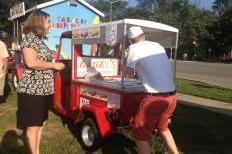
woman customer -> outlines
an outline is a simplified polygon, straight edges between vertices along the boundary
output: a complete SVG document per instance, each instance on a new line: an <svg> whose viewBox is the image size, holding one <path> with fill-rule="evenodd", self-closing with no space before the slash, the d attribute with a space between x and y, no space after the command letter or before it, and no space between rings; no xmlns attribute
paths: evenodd
<svg viewBox="0 0 232 154"><path fill-rule="evenodd" d="M46 13L39 10L35 10L30 14L25 23L23 30L25 35L22 40L21 45L22 50L24 59L24 69L23 74L18 86L18 99L17 124L20 128L24 130L28 151L32 154L40 154L39 149L43 127L45 123L48 118L48 104L52 102L52 96L54 92L54 70L61 70L65 67L63 63L58 62L54 62L50 53L49 49L43 41L48 33L51 26L49 14Z"/></svg>

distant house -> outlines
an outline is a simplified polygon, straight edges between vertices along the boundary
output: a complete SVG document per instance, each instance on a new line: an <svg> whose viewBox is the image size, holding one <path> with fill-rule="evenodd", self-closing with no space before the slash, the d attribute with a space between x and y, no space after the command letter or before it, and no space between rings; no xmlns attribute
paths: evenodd
<svg viewBox="0 0 232 154"><path fill-rule="evenodd" d="M15 16L12 16L8 19L13 22L13 28L14 26L13 32L17 42L21 39L23 26L24 22L26 18L33 10L38 9L39 9L50 14L50 19L53 26L52 27L50 31L48 36L48 40L45 40L45 42L50 49L51 50L56 51L57 44L59 43L59 38L62 32L65 31L79 27L81 25L97 24L100 23L100 17L104 17L104 14L95 8L85 1L83 0L53 0L48 2L40 4L34 7L27 9L24 13L26 14L19 14ZM66 51L62 51L61 56L65 59L69 59L71 56L71 49L67 48L70 47L70 41L66 41L65 46L67 46Z"/></svg>

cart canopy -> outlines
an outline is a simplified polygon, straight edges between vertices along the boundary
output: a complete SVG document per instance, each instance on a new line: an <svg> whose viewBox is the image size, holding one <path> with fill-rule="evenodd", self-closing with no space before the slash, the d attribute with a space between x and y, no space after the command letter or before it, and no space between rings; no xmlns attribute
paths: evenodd
<svg viewBox="0 0 232 154"><path fill-rule="evenodd" d="M114 22L102 23L97 25L83 26L85 27L80 26L80 27L71 31L63 33L61 37L72 37L74 45L75 44L84 44L101 43L105 43L109 45L113 45L117 42L119 41L123 41L127 33L127 30L132 26L139 26L143 29L146 39L146 40L158 42L159 43L166 48L177 48L178 36L179 29L163 24L151 21L135 19L122 19L124 20L112 21Z"/></svg>

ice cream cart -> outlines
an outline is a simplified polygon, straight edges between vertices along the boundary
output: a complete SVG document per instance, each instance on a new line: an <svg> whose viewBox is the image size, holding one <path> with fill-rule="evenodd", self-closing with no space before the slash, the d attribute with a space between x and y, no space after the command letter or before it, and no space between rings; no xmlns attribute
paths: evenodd
<svg viewBox="0 0 232 154"><path fill-rule="evenodd" d="M170 26L155 22L135 19L125 19L122 20L88 26L84 26L74 30L63 32L60 40L59 51L66 46L63 41L71 40L72 58L69 60L60 60L66 65L65 69L55 74L55 92L53 106L58 113L73 120L80 134L80 142L83 148L90 150L94 150L99 147L99 141L125 127L131 126L133 123L133 117L135 114L139 105L140 100L144 98L144 88L138 79L130 79L125 76L125 67L127 40L125 35L130 26L141 26L145 34L147 40L155 41L158 42L166 48L177 48L178 36L178 29ZM175 72L175 65L172 70Z"/></svg>

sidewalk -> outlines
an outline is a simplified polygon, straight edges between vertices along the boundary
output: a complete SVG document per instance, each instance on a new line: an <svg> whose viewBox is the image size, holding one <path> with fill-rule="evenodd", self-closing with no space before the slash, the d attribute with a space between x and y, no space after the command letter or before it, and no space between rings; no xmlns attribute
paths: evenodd
<svg viewBox="0 0 232 154"><path fill-rule="evenodd" d="M177 99L182 102L179 102L182 104L196 106L200 107L216 112L224 114L229 116L232 117L232 105L231 103L227 103L219 101L208 99L198 97L184 94L178 93L177 94Z"/></svg>

